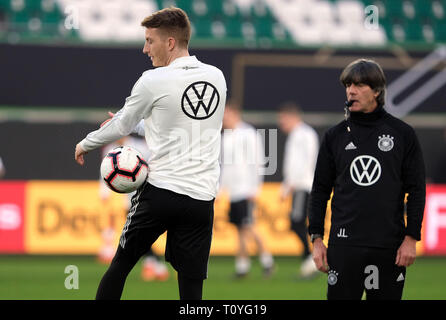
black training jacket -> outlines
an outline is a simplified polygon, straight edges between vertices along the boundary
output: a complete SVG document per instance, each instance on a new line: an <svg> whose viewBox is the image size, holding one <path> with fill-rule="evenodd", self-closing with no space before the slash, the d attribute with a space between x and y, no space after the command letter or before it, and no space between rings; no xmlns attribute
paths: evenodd
<svg viewBox="0 0 446 320"><path fill-rule="evenodd" d="M420 241L421 227L425 202L425 173L423 157L417 137L412 127L389 114L381 106L371 113L352 112L348 120L340 123L326 132L320 147L309 205L309 234L323 234L327 202L333 190L331 205L332 217L329 244L390 248L398 248L406 234ZM404 197L407 192L407 227L404 218ZM350 127L350 133L346 127Z"/></svg>

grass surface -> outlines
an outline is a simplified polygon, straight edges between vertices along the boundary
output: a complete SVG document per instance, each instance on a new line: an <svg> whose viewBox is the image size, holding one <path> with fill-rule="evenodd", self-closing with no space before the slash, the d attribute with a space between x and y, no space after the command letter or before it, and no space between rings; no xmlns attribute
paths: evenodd
<svg viewBox="0 0 446 320"><path fill-rule="evenodd" d="M0 255L0 299L22 300L47 299L55 300L94 299L98 284L107 266L100 264L92 256L16 256ZM276 257L276 272L269 278L264 280L258 260L254 258L251 273L244 279L236 280L232 278L234 262L232 257L211 257L209 264L208 278L204 283L204 290L203 299L210 300L315 300L325 299L327 275L320 274L311 280L299 280L298 273L301 261L299 257ZM446 299L446 258L435 258L419 257L413 266L408 268L403 299ZM137 299L174 300L178 299L178 291L175 272L169 266L171 275L168 281L162 282L145 282L140 279L141 263L140 261L129 275L123 293L122 299ZM69 290L65 288L65 280L69 275L64 272L67 265L75 265L79 271L79 288Z"/></svg>

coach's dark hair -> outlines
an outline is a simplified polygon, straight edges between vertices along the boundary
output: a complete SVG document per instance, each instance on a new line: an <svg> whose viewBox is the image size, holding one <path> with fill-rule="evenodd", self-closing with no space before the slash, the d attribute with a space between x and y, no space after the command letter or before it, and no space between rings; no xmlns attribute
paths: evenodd
<svg viewBox="0 0 446 320"><path fill-rule="evenodd" d="M372 60L368 59L357 59L349 64L343 71L340 77L340 81L344 87L346 87L352 84L365 84L367 85L376 92L380 92L376 99L379 106L383 106L385 102L386 84L386 79L383 71L380 65L376 62Z"/></svg>
<svg viewBox="0 0 446 320"><path fill-rule="evenodd" d="M156 28L161 30L165 32L170 36L172 36L179 42L180 46L187 48L191 35L191 27L189 19L185 11L179 8L174 7L170 7L158 11L147 17L141 22L141 26L148 28Z"/></svg>

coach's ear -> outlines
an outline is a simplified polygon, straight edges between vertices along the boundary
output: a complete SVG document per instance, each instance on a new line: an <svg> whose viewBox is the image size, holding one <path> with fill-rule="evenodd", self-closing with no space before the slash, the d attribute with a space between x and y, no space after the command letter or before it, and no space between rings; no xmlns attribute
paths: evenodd
<svg viewBox="0 0 446 320"><path fill-rule="evenodd" d="M374 97L377 98L384 92L384 88L383 87L379 87L377 88L376 88L372 91L374 91Z"/></svg>

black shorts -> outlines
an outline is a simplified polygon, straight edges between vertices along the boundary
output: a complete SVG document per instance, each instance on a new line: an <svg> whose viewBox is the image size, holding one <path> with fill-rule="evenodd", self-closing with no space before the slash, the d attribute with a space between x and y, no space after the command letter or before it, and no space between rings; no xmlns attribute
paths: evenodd
<svg viewBox="0 0 446 320"><path fill-rule="evenodd" d="M229 217L229 221L234 224L238 227L241 227L247 225L251 225L253 222L253 211L254 203L247 199L233 202L230 203Z"/></svg>
<svg viewBox="0 0 446 320"><path fill-rule="evenodd" d="M158 188L146 182L132 198L131 205L120 239L120 245L124 253L139 259L158 238L162 234L167 230L167 237L165 257L171 264L176 271L190 278L207 279L207 268L211 244L214 212L214 200L202 201L164 189Z"/></svg>
<svg viewBox="0 0 446 320"><path fill-rule="evenodd" d="M302 190L297 191L293 192L292 199L292 206L290 214L290 219L291 229L296 232L301 229L301 225L306 225L307 211L308 205L307 207L309 196L309 192Z"/></svg>
<svg viewBox="0 0 446 320"><path fill-rule="evenodd" d="M406 276L406 268L395 265L396 255L396 249L374 248L349 246L329 245L327 253L328 265L329 265L327 299L340 299L359 300L362 296L365 289L368 299L401 300Z"/></svg>

